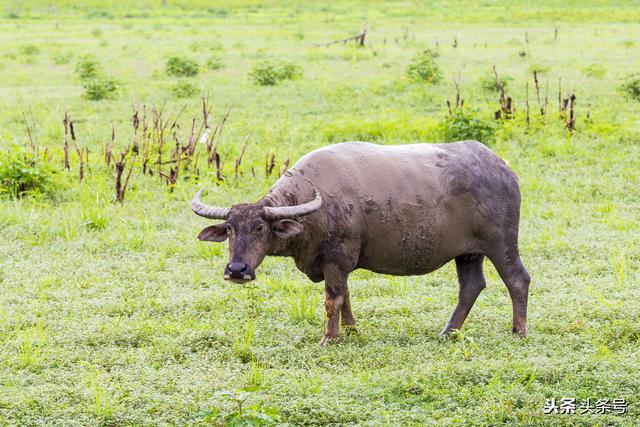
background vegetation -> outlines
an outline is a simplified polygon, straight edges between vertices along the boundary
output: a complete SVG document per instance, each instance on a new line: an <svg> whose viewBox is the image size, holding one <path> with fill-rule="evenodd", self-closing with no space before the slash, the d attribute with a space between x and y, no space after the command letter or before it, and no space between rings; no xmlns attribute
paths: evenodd
<svg viewBox="0 0 640 427"><path fill-rule="evenodd" d="M342 2L333 4L182 1L97 2L7 0L0 6L0 359L0 420L6 424L120 425L268 423L402 425L635 425L640 414L639 324L640 136L637 70L640 9L636 2L567 1L561 2ZM511 308L507 291L489 262L485 264L488 285L460 333L447 341L437 337L456 304L457 283L453 264L424 277L389 277L362 271L353 273L350 288L360 333L344 335L336 345L319 348L323 321L322 285L312 285L288 259L266 259L253 285L239 286L222 281L227 246L199 243L194 237L207 222L191 213L187 202L199 186L207 187L206 200L223 205L259 199L290 161L316 147L345 140L364 140L384 144L448 141L468 137L482 139L519 174L523 197L520 250L532 277L528 339L517 339L510 334ZM207 165L203 157L169 183L171 163L152 175L142 173L142 156L133 152L132 102L150 120L152 105L178 124L166 133L165 161L177 143L186 145L196 118L196 134L202 134L201 92L208 95L213 127L231 107L218 147L222 170ZM627 399L629 414L543 415L545 398ZM115 131L113 155L133 169L123 205L116 202L114 163L102 159ZM64 170L65 109L74 123L75 145L68 134L70 170ZM366 44L329 42L357 35L367 25ZM575 93L573 132L570 109L562 103ZM274 172L265 178L265 162L274 154ZM247 140L240 168L234 166ZM81 156L84 176L79 183Z"/></svg>

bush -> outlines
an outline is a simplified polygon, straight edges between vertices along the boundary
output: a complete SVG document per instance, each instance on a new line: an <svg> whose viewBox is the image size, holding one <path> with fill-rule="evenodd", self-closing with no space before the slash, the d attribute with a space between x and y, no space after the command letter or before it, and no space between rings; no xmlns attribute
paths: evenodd
<svg viewBox="0 0 640 427"><path fill-rule="evenodd" d="M489 73L481 77L479 81L481 86L484 91L489 92L499 92L499 86L493 73ZM506 92L508 90L509 82L513 81L513 78L509 76L505 76L501 75L500 80Z"/></svg>
<svg viewBox="0 0 640 427"><path fill-rule="evenodd" d="M198 64L194 61L188 58L181 56L172 56L167 59L165 68L167 75L174 77L195 77L198 73Z"/></svg>
<svg viewBox="0 0 640 427"><path fill-rule="evenodd" d="M15 197L19 197L29 193L38 193L42 194L51 192L53 188L53 177L54 171L47 163L39 159L31 153L16 145L10 146L0 154L0 193L7 193Z"/></svg>
<svg viewBox="0 0 640 427"><path fill-rule="evenodd" d="M189 81L184 80L178 82L171 87L171 90L174 95L179 98L188 98L196 94L198 90L195 84Z"/></svg>
<svg viewBox="0 0 640 427"><path fill-rule="evenodd" d="M256 64L250 73L250 76L255 83L262 86L270 86L275 85L282 81L300 78L303 73L301 68L295 64L284 62L277 62L263 61L262 63Z"/></svg>
<svg viewBox="0 0 640 427"><path fill-rule="evenodd" d="M431 50L426 50L413 57L408 67L407 72L408 77L412 80L432 84L436 83L442 79L442 74L434 60L435 54Z"/></svg>
<svg viewBox="0 0 640 427"><path fill-rule="evenodd" d="M640 73L633 73L625 77L622 84L618 88L621 93L626 96L637 101L640 101Z"/></svg>
<svg viewBox="0 0 640 427"><path fill-rule="evenodd" d="M85 98L92 100L114 99L117 97L118 85L117 81L106 77L98 77L93 79L83 80L83 87L85 90Z"/></svg>
<svg viewBox="0 0 640 427"><path fill-rule="evenodd" d="M439 132L444 140L448 142L467 140L476 140L488 145L494 141L495 128L493 122L482 120L470 114L459 111L443 120L439 125Z"/></svg>
<svg viewBox="0 0 640 427"><path fill-rule="evenodd" d="M217 70L221 69L225 67L225 65L221 59L217 56L211 56L207 61L206 65L208 69L213 70Z"/></svg>
<svg viewBox="0 0 640 427"><path fill-rule="evenodd" d="M97 78L102 75L102 71L100 65L95 58L91 55L85 55L80 57L76 65L75 70L81 80L86 80L93 79Z"/></svg>

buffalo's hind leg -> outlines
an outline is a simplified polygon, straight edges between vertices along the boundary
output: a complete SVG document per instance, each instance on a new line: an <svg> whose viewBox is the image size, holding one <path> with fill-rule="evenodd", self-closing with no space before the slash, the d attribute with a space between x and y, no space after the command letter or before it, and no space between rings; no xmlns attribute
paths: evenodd
<svg viewBox="0 0 640 427"><path fill-rule="evenodd" d="M453 331L461 328L474 303L481 292L486 286L483 270L483 264L484 256L479 254L465 254L455 258L456 267L459 284L459 296L458 303L449 321L440 335L447 335Z"/></svg>
<svg viewBox="0 0 640 427"><path fill-rule="evenodd" d="M513 325L512 332L526 337L527 331L526 323L527 311L528 293L530 281L530 276L516 251L514 256L489 256L497 271L503 281L507 287L512 301L513 311ZM515 252L511 251L512 255Z"/></svg>

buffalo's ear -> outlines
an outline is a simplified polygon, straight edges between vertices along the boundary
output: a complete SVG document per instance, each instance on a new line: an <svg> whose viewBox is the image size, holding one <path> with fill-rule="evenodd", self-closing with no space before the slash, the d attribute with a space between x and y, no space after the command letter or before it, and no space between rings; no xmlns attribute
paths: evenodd
<svg viewBox="0 0 640 427"><path fill-rule="evenodd" d="M303 230L303 226L299 223L295 221L287 219L271 222L271 230L275 233L277 237L282 238L288 238L298 234Z"/></svg>
<svg viewBox="0 0 640 427"><path fill-rule="evenodd" d="M197 236L199 240L204 241L222 242L227 239L228 235L227 228L225 224L217 224L204 228Z"/></svg>

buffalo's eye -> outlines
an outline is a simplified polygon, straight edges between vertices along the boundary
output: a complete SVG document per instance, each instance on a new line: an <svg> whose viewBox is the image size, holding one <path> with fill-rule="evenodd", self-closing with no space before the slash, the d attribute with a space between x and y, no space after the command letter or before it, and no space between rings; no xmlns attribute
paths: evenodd
<svg viewBox="0 0 640 427"><path fill-rule="evenodd" d="M231 233L232 231L232 229L230 225L228 224L226 224L225 227L227 233Z"/></svg>
<svg viewBox="0 0 640 427"><path fill-rule="evenodd" d="M260 232L263 231L264 227L265 226L261 223L260 223L258 224L257 224L255 228L256 232Z"/></svg>

